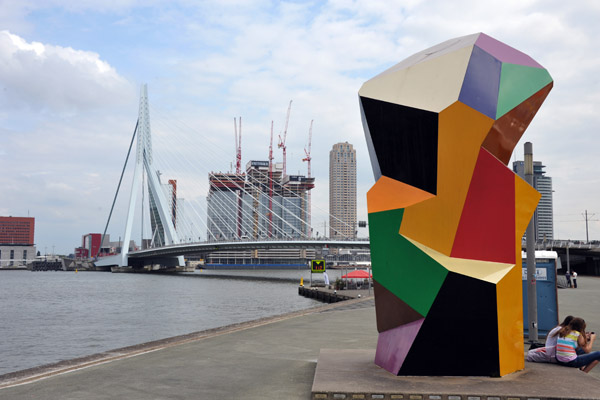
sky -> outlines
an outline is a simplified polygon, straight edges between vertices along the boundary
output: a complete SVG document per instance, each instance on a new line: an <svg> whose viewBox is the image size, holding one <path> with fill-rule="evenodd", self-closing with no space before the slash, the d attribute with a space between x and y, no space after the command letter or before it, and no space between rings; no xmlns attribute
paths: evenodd
<svg viewBox="0 0 600 400"><path fill-rule="evenodd" d="M523 159L523 142L533 142L534 159L543 162L554 183L554 236L559 239L586 239L584 212L588 211L590 240L600 239L600 168L599 164L600 54L596 40L600 35L600 2L547 0L457 1L276 1L28 0L0 0L0 216L30 216L36 219L35 243L41 252L68 254L81 244L81 235L104 230L136 120L141 84L148 84L154 155L167 167L181 161L177 187L190 203L206 196L206 169L229 171L235 158L233 118L242 116L242 161L267 160L271 125L273 120L275 139L282 133L289 101L293 100L287 134L287 172L306 174L306 163L302 162L312 119L312 171L317 183L313 193L313 226L321 232L327 219L329 151L335 143L348 141L356 148L358 163L358 220L367 220L366 193L374 182L360 117L357 93L363 82L417 52L454 37L483 32L533 57L551 73L555 86L514 151L516 159ZM113 239L123 234L132 174L126 171L108 231ZM274 157L279 162L282 156L275 142Z"/></svg>

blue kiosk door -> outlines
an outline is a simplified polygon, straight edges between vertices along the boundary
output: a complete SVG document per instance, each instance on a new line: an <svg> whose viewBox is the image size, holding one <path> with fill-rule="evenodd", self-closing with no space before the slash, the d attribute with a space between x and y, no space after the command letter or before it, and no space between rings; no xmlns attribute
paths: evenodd
<svg viewBox="0 0 600 400"><path fill-rule="evenodd" d="M548 251L536 251L536 281L538 324L538 337L546 337L549 331L558 324L558 310L557 293L556 276L558 256L556 252ZM528 338L529 321L528 316L527 293L528 289L527 280L526 257L523 252L522 286L523 284L523 311L524 333Z"/></svg>

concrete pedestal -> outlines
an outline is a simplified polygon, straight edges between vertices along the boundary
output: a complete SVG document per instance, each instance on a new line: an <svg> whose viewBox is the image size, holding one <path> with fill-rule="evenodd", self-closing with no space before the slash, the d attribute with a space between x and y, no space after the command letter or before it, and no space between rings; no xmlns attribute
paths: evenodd
<svg viewBox="0 0 600 400"><path fill-rule="evenodd" d="M375 350L357 350L321 349L312 388L312 399L375 399L444 400L520 400L587 399L591 400L600 399L600 380L595 378L576 369L552 364L526 363L524 370L500 378L482 377L441 377L395 376L380 368L374 364Z"/></svg>

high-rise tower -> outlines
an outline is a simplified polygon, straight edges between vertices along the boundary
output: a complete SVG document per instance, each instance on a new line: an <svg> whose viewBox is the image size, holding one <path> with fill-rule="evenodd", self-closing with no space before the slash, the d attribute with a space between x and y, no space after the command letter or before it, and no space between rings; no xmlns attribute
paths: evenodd
<svg viewBox="0 0 600 400"><path fill-rule="evenodd" d="M547 240L553 240L553 201L552 178L545 175L547 173L544 170L545 166L539 161L534 161L534 169L533 173L534 183L534 187L542 196L539 202L534 215L534 232L536 241ZM524 161L513 161L513 171L524 179Z"/></svg>
<svg viewBox="0 0 600 400"><path fill-rule="evenodd" d="M346 142L335 144L330 152L329 193L329 202L330 224L329 234L331 239L345 239L356 238L357 217L356 206L356 152L351 144Z"/></svg>

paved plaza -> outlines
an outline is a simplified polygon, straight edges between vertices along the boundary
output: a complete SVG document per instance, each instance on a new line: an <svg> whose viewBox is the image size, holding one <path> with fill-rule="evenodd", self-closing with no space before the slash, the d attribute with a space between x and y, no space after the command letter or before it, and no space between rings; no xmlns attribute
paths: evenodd
<svg viewBox="0 0 600 400"><path fill-rule="evenodd" d="M375 349L377 340L373 298L362 298L277 317L134 347L128 351L116 351L103 358L92 358L63 366L57 370L41 369L0 381L0 399L61 399L130 399L310 399L321 349L342 356L349 350L358 350L363 355ZM600 331L600 278L579 277L579 289L559 289L560 318L570 314L581 316L587 320L590 330ZM586 384L597 385L597 396L600 396L600 368L587 375L570 368L548 365L541 375L547 379L539 382L540 387L552 384L569 385L570 377L586 379ZM432 385L439 383L439 379L429 378ZM594 350L600 350L599 342ZM45 377L37 380L36 375Z"/></svg>

